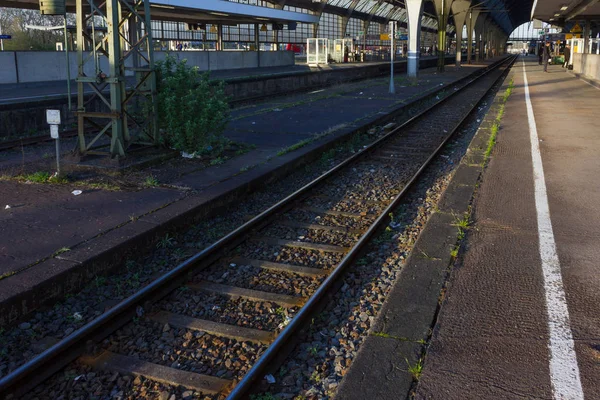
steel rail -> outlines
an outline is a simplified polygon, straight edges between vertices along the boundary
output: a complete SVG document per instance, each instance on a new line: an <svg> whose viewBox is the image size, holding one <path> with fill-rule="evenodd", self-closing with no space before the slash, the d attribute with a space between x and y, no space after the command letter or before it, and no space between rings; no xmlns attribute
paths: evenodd
<svg viewBox="0 0 600 400"><path fill-rule="evenodd" d="M27 146L44 142L54 140L47 134L45 135L38 135L29 137L25 137L17 139L7 140L0 143L0 151L22 146ZM61 138L77 136L77 130L73 129L69 129L62 132L60 132Z"/></svg>
<svg viewBox="0 0 600 400"><path fill-rule="evenodd" d="M406 194L418 180L423 172L436 157L446 144L460 128L476 107L482 102L486 95L505 74L501 74L481 98L448 135L411 178L401 191L347 254L294 317L291 321L275 339L262 355L230 393L226 400L235 400L240 399L247 394L255 380L261 377L271 361L276 357L278 352L302 325L304 321L308 318L328 291L342 275L347 267L351 265L370 241L371 237L375 234L389 222L389 213L393 211L404 198ZM479 79L495 69L486 70L478 79ZM447 100L463 90L459 90L446 98ZM517 58L513 58L509 63L508 70ZM390 133L396 132L403 127L399 127ZM503 63L494 67L501 67Z"/></svg>
<svg viewBox="0 0 600 400"><path fill-rule="evenodd" d="M187 275L203 263L201 270L207 267L215 258L244 240L248 234L266 222L274 215L300 199L312 189L331 177L350 164L369 153L394 136L402 129L426 115L426 113L452 98L481 77L509 61L510 56L488 66L470 80L460 89L451 93L420 112L361 151L353 155L244 224L163 275L86 325L0 379L0 396L5 397L11 394L19 394L35 386L80 356L91 342L98 342L129 322L139 311L139 307L162 298L182 284ZM239 396L242 388L247 389L251 380L257 377L258 370L264 368L267 353L270 361L273 354L270 348L240 382L244 386L234 388L230 395ZM289 325L278 337L285 333L287 338L290 334L290 326L297 327L298 323L294 323L300 314L297 314ZM337 267L334 271L337 277L341 271ZM331 279L324 281L330 285ZM362 238L358 243L365 244ZM282 342L277 340L279 348ZM369 237L373 234L370 230ZM308 300L313 305L314 301Z"/></svg>

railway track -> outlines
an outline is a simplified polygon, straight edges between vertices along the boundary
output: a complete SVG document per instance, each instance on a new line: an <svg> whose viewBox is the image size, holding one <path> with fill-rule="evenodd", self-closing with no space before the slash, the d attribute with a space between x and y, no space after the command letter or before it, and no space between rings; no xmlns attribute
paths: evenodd
<svg viewBox="0 0 600 400"><path fill-rule="evenodd" d="M6 150L22 146L27 146L45 142L53 140L48 133L45 135L38 135L29 137L25 137L17 139L0 142L0 151ZM68 129L60 133L62 139L63 138L73 137L77 136L77 129Z"/></svg>
<svg viewBox="0 0 600 400"><path fill-rule="evenodd" d="M186 388L210 396L232 399L242 398L299 330L307 323L348 266L354 262L373 237L389 223L389 214L402 202L404 195L478 104L515 60L510 57L487 68L481 74L391 132L221 239L0 380L0 394L22 395L74 360L109 374L129 374Z"/></svg>

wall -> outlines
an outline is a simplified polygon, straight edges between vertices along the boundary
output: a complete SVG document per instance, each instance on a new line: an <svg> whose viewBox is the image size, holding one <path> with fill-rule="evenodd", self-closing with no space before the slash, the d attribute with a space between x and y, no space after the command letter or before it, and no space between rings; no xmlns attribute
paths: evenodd
<svg viewBox="0 0 600 400"><path fill-rule="evenodd" d="M65 80L67 76L66 65L66 56L64 52L49 51L45 52L32 51L30 52L16 52L16 59L18 75L18 81L12 83L22 83L46 81ZM77 63L77 52L69 52L69 61L71 77L73 79L76 77L78 68ZM95 76L95 67L91 58L85 65L84 70L87 76ZM106 57L99 57L99 66L100 70L108 74L108 61Z"/></svg>
<svg viewBox="0 0 600 400"><path fill-rule="evenodd" d="M0 52L0 84L11 83L16 83L17 79L15 64L15 56L14 52Z"/></svg>
<svg viewBox="0 0 600 400"><path fill-rule="evenodd" d="M64 52L30 52L0 52L0 84L40 82L45 81L67 80L66 57ZM202 52L196 51L170 53L178 58L188 60L188 65L197 66L201 70L217 70L295 65L294 53L289 51L271 52L263 52L231 51L218 52L212 51ZM77 52L70 52L70 63L71 79L75 78L77 74ZM91 59L86 62L84 69L87 76L95 76L95 67ZM108 74L108 58L101 56L99 60L100 70ZM155 52L155 60L163 60L166 56L166 52ZM132 66L132 58L126 60L126 66ZM133 75L130 71L126 75Z"/></svg>
<svg viewBox="0 0 600 400"><path fill-rule="evenodd" d="M277 74L272 76L264 75L257 77L245 77L229 79L225 88L226 94L237 101L248 101L255 98L261 98L267 96L283 95L295 92L316 89L337 84L389 75L390 71L389 63L383 62L379 63L369 63L355 66L350 68L322 67L317 71L302 71L285 74ZM420 69L430 68L437 65L437 57L420 58ZM406 59L402 60L395 62L394 70L397 75L406 71ZM446 56L446 64L453 64L456 56ZM261 66L262 64L262 56L267 53L261 53Z"/></svg>
<svg viewBox="0 0 600 400"><path fill-rule="evenodd" d="M575 53L573 56L573 72L577 74L581 74L589 78L594 79L600 81L600 55L594 54L586 54Z"/></svg>

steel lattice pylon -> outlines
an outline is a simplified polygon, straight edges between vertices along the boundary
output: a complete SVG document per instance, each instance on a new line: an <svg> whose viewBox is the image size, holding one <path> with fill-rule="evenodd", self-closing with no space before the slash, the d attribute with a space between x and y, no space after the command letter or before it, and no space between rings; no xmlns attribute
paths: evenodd
<svg viewBox="0 0 600 400"><path fill-rule="evenodd" d="M78 90L78 101L77 110L79 149L80 155L93 154L104 154L113 157L124 156L132 143L155 145L159 143L156 113L156 75L154 69L154 63L149 0L77 0L76 7L77 14ZM101 151L102 145L98 145L98 140L105 136L110 137L110 151ZM91 127L99 128L99 132L93 139L86 141L85 130ZM99 38L98 28L95 23L100 17L104 22L103 37ZM88 87L93 90L92 99L85 99L84 89ZM100 99L100 110L89 109L96 99ZM107 71L102 70L103 64Z"/></svg>

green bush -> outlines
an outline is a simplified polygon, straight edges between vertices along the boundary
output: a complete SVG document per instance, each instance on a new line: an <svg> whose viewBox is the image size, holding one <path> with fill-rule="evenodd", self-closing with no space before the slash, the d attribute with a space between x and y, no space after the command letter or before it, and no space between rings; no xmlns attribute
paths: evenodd
<svg viewBox="0 0 600 400"><path fill-rule="evenodd" d="M166 146L190 153L199 152L218 151L228 142L222 135L229 118L229 108L224 91L224 81L210 81L208 73L200 74L197 67L190 67L186 64L187 60L178 61L175 57L168 55L166 59L157 63L158 115L162 141Z"/></svg>

